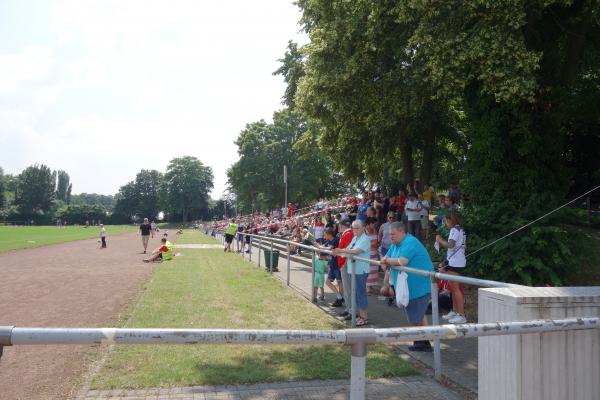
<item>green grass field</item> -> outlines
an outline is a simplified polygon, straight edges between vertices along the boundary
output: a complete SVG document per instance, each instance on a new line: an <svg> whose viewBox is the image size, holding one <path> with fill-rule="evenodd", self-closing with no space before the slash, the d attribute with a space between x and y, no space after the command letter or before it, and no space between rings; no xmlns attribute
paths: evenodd
<svg viewBox="0 0 600 400"><path fill-rule="evenodd" d="M0 252L17 249L22 249L42 246L46 245L99 237L99 227L88 227L90 228L72 226L64 228L60 228L52 226L17 227L13 226L0 226ZM131 225L118 225L114 226L106 226L107 233L108 237L127 232L136 232L137 226Z"/></svg>
<svg viewBox="0 0 600 400"><path fill-rule="evenodd" d="M344 329L343 324L325 314L277 280L234 254L215 249L181 249L182 256L156 266L154 274L128 320L121 324L128 327L267 329ZM192 345L153 345L121 346L117 345L100 372L93 380L92 388L100 389L181 386L211 384L236 384L294 380L348 378L350 373L350 348L340 346ZM371 346L368 353L367 376L371 378L412 374L417 373L387 346ZM177 239L177 243L218 243L214 240L197 232L187 231Z"/></svg>

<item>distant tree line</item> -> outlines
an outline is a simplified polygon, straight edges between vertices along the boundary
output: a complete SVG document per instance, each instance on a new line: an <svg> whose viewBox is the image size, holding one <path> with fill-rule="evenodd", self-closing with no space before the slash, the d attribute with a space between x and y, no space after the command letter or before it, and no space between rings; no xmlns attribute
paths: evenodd
<svg viewBox="0 0 600 400"><path fill-rule="evenodd" d="M88 221L108 223L131 223L145 217L158 221L159 213L166 220L187 222L191 219L207 218L211 212L209 194L213 186L212 168L203 165L201 161L194 157L187 156L171 160L164 174L155 170L141 170L132 181L121 187L115 196L90 193L72 194L72 185L69 174L64 171L54 171L44 164L35 164L26 168L19 175L4 174L0 167L0 221L25 224L53 224L59 221L65 221L69 224L84 224Z"/></svg>

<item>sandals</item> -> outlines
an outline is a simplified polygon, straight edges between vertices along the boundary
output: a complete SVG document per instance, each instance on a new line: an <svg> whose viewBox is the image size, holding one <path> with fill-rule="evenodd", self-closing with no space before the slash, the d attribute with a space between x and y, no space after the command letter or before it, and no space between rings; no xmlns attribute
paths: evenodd
<svg viewBox="0 0 600 400"><path fill-rule="evenodd" d="M362 327L368 325L369 323L368 319L363 319L359 317L356 321L356 327Z"/></svg>

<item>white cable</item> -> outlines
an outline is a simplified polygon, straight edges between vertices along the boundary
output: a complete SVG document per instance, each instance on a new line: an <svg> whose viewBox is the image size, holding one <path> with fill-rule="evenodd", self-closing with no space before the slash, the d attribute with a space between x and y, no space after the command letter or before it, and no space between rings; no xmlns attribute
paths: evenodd
<svg viewBox="0 0 600 400"><path fill-rule="evenodd" d="M570 201L547 213L537 219L526 224L496 240L466 255L468 257L479 252L480 251L495 244L496 243L533 224L538 221L555 212L559 210L590 193L591 193L600 188L600 185Z"/></svg>

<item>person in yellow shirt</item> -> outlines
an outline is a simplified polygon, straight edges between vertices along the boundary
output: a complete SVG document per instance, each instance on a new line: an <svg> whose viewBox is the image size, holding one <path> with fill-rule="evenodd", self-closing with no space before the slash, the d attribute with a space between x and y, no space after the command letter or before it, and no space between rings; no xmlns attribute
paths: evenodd
<svg viewBox="0 0 600 400"><path fill-rule="evenodd" d="M226 243L224 248L224 252L228 252L227 251L231 252L231 244L237 232L237 224L235 223L235 219L232 218L226 230L225 231L225 239Z"/></svg>
<svg viewBox="0 0 600 400"><path fill-rule="evenodd" d="M435 200L435 192L433 186L428 186L428 187L422 194L424 200L426 200L431 206L433 203L434 198Z"/></svg>
<svg viewBox="0 0 600 400"><path fill-rule="evenodd" d="M161 261L167 261L172 260L173 256L173 246L164 236L161 240L161 246L153 251L151 256L149 258L142 260L145 262L150 262L158 260Z"/></svg>

